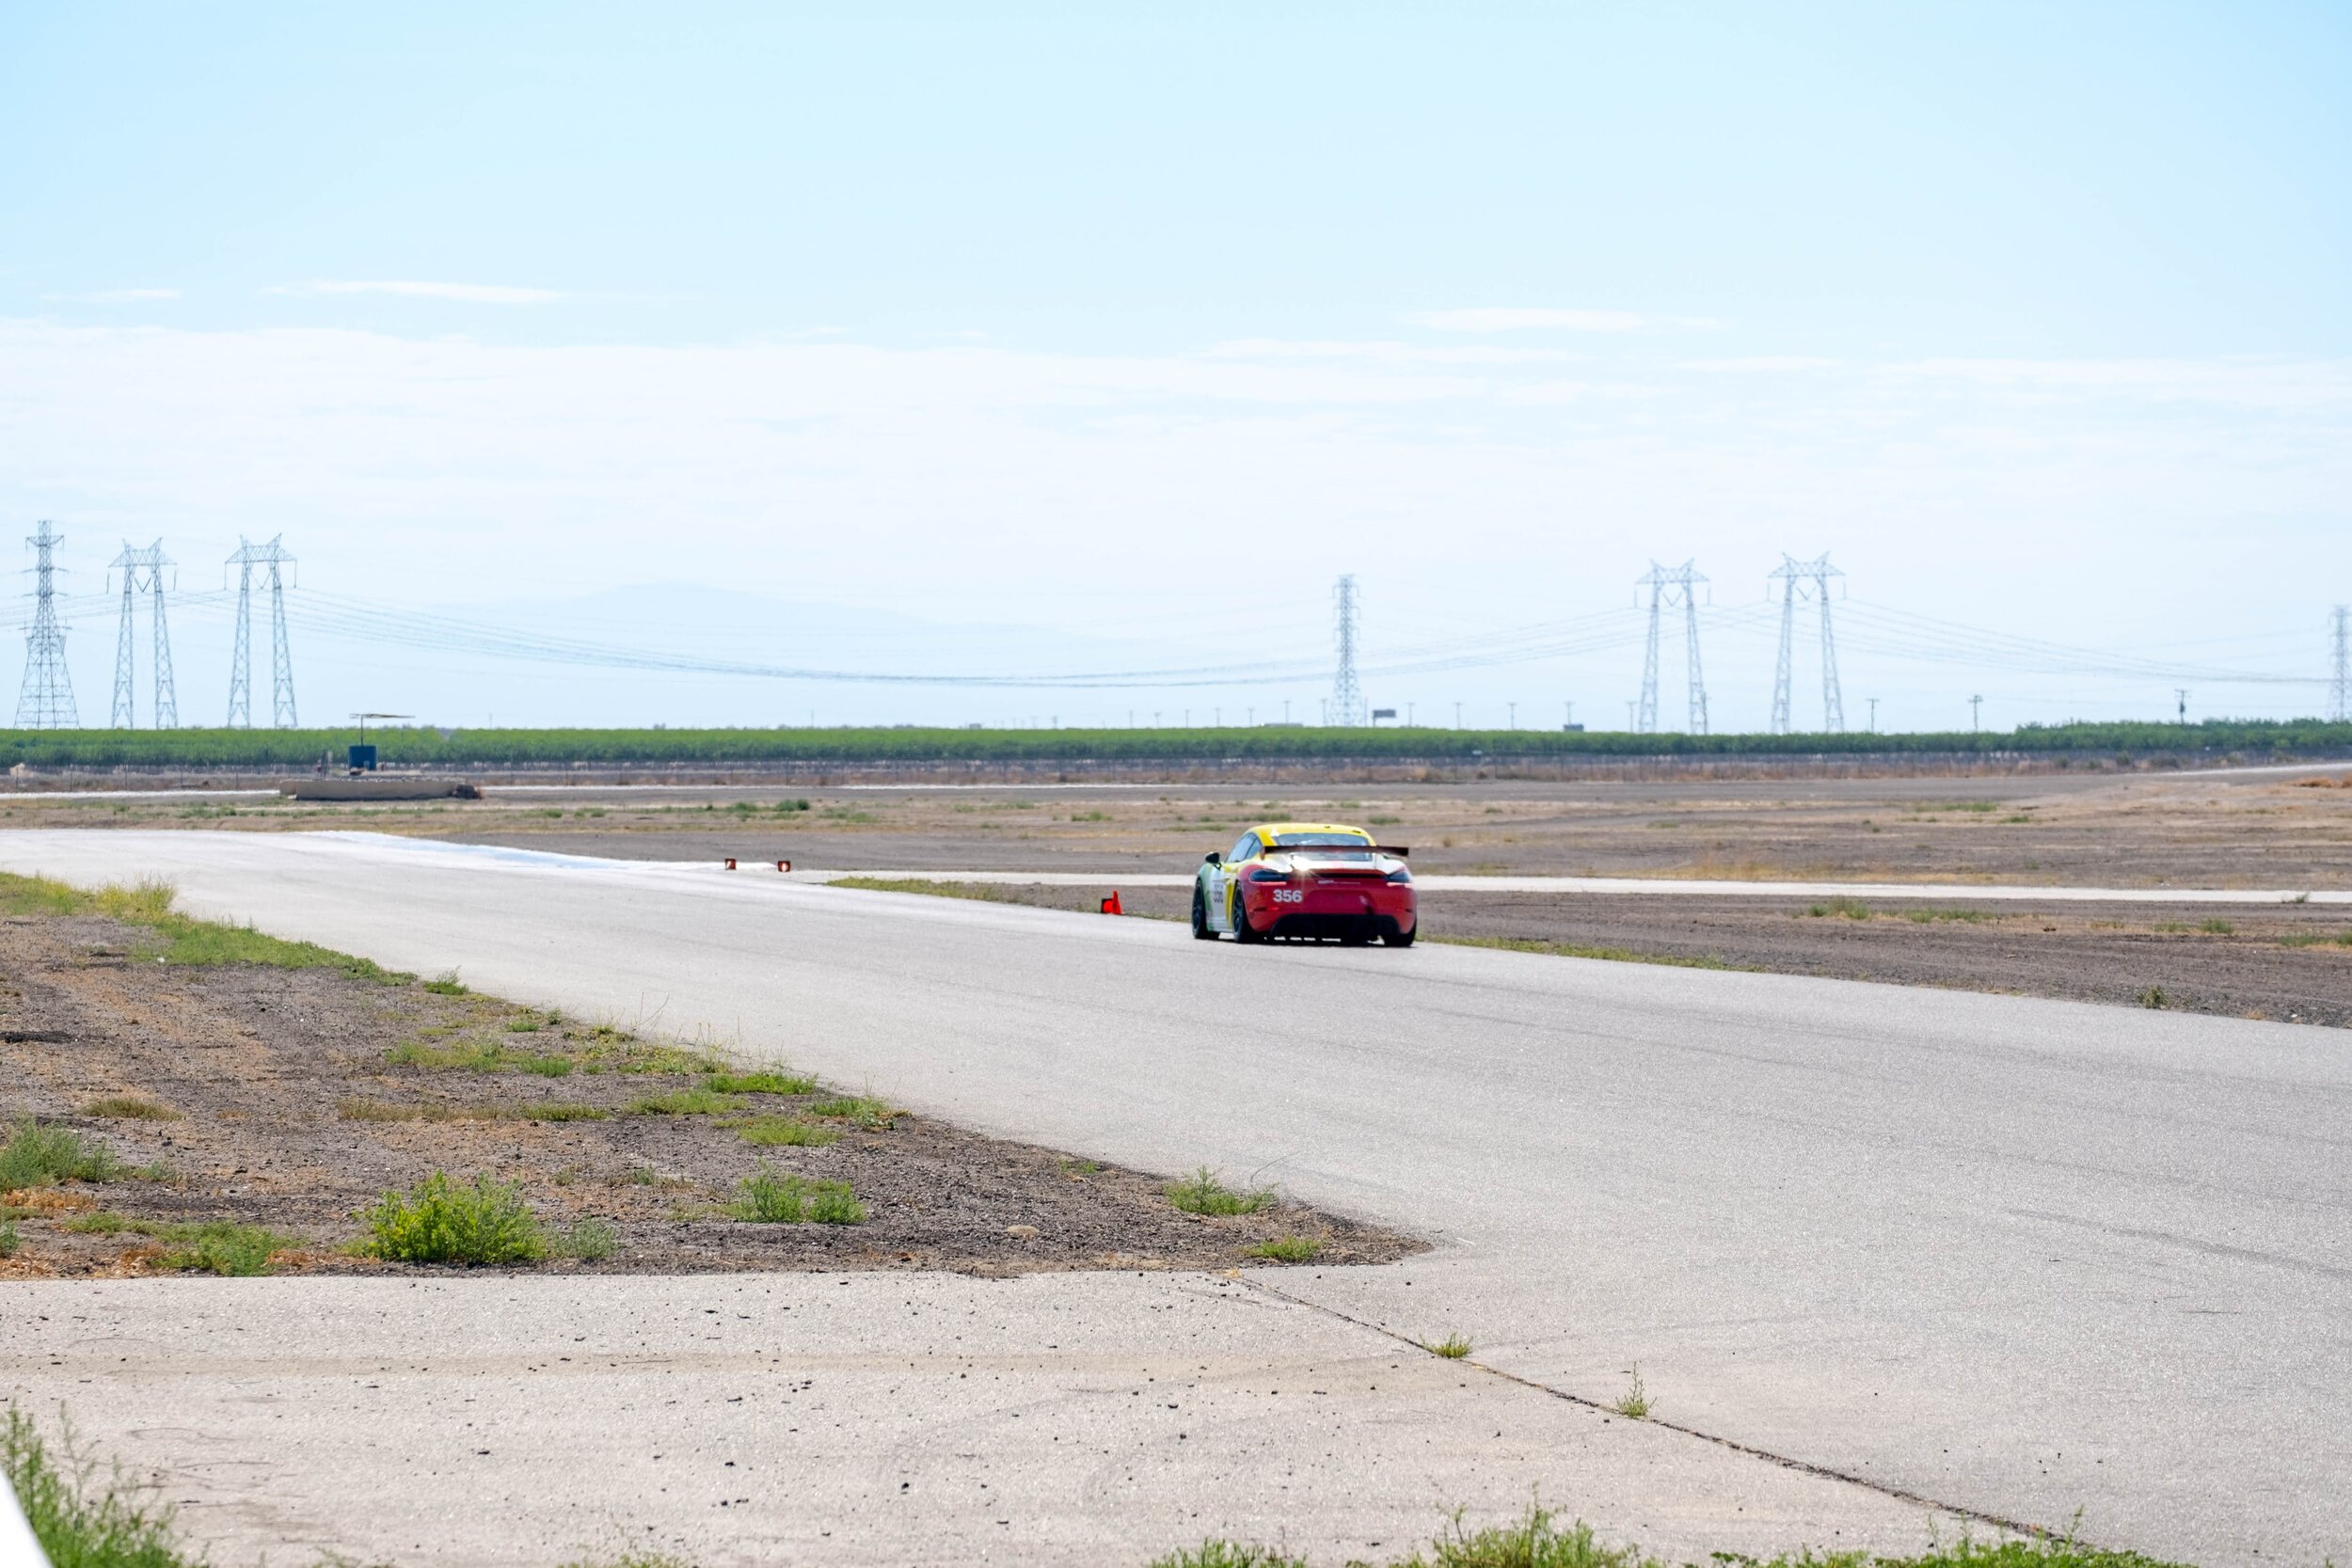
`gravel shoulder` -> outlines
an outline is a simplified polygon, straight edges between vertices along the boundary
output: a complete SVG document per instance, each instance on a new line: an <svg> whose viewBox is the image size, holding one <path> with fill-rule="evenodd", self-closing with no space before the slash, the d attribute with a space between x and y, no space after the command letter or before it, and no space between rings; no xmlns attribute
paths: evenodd
<svg viewBox="0 0 2352 1568"><path fill-rule="evenodd" d="M353 1256L359 1209L437 1170L514 1182L555 1235L591 1220L610 1230L606 1254L528 1265L532 1272L667 1273L753 1270L932 1269L988 1275L1079 1269L1217 1269L1265 1262L1247 1249L1279 1238L1306 1238L1316 1264L1382 1261L1421 1250L1413 1240L1278 1201L1260 1212L1214 1217L1177 1210L1161 1178L972 1132L828 1085L770 1079L770 1093L711 1076L728 1064L701 1047L643 1037L622 1021L567 1019L403 975L382 983L331 968L162 963L150 930L95 915L9 916L0 934L0 1121L57 1124L103 1143L127 1171L109 1181L46 1184L0 1196L21 1242L0 1275L136 1275L168 1268L169 1247L95 1215L164 1226L261 1226L285 1238L274 1273L447 1273ZM743 1223L723 1208L763 1162L777 1173L850 1184L866 1215L855 1225Z"/></svg>

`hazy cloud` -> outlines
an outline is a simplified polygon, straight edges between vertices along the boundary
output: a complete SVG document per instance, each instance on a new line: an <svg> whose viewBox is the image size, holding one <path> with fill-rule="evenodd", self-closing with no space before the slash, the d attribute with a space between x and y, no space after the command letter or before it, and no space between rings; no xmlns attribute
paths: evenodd
<svg viewBox="0 0 2352 1568"><path fill-rule="evenodd" d="M1651 315L1623 310L1534 308L1490 308L1416 312L1402 318L1408 324L1444 331L1488 332L1542 329L1587 332L1632 332L1663 328L1708 327L1717 324L1704 318Z"/></svg>
<svg viewBox="0 0 2352 1568"><path fill-rule="evenodd" d="M51 293L43 295L44 299L52 301L94 304L124 304L173 300L181 298L181 291L174 288L131 288L115 290L98 291L76 294Z"/></svg>
<svg viewBox="0 0 2352 1568"><path fill-rule="evenodd" d="M277 286L266 293L303 296L377 294L494 305L533 305L552 302L569 297L561 292L543 289L500 285L411 280L330 280Z"/></svg>

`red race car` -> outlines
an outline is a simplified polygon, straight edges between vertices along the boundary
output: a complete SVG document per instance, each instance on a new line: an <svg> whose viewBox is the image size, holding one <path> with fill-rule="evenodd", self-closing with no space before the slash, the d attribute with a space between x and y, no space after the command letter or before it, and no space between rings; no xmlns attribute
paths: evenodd
<svg viewBox="0 0 2352 1568"><path fill-rule="evenodd" d="M1404 849L1379 847L1365 831L1344 825L1272 823L1246 832L1228 852L1209 852L1197 875L1192 910L1192 934L1204 941L1229 931L1242 943L1279 939L1336 940L1345 945L1365 945L1376 937L1390 946L1410 946L1417 937L1417 901Z"/></svg>

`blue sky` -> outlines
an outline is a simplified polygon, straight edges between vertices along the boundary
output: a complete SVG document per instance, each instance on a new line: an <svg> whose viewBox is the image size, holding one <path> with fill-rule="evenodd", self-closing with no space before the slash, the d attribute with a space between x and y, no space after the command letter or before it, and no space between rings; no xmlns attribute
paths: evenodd
<svg viewBox="0 0 2352 1568"><path fill-rule="evenodd" d="M524 605L671 584L1036 632L990 648L1057 670L1057 637L1182 663L1314 656L1334 571L1365 579L1368 652L1625 607L1648 559L1699 558L1724 607L1756 600L1781 551L1832 551L1857 599L2010 633L2239 669L2316 670L2328 604L2352 596L2352 12L2338 7L1862 6L1452 8L12 8L0 26L0 516L104 541L158 535L191 562L282 528L317 591L395 607ZM629 719L822 707L830 717L1025 717L1034 700L829 687L798 703L762 683L580 681L541 673L517 684L508 716ZM2169 682L1971 670L1856 651L1847 684L1883 694L1883 722L1942 725L1975 689L1995 721L2169 706ZM1603 708L1633 694L1639 649L1391 679L1381 700ZM322 703L489 710L486 686L358 649L319 656ZM1721 726L1760 724L1771 649L1749 635L1710 657ZM2312 711L2318 689L2197 683L2206 711ZM103 698L110 626L77 630L77 680ZM821 661L782 626L775 661Z"/></svg>

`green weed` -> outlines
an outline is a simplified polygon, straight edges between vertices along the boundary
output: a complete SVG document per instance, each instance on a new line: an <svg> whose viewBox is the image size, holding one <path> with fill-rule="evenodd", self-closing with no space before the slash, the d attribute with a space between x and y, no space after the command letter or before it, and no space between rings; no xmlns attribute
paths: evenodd
<svg viewBox="0 0 2352 1568"><path fill-rule="evenodd" d="M886 1130L894 1126L897 1118L905 1114L874 1098L850 1096L834 1098L816 1102L806 1107L806 1114L818 1117L846 1120L864 1130Z"/></svg>
<svg viewBox="0 0 2352 1568"><path fill-rule="evenodd" d="M2212 917L2203 921L2198 928L2206 934L2224 935L2233 934L2235 929L2234 925L2227 919L2218 917Z"/></svg>
<svg viewBox="0 0 2352 1568"><path fill-rule="evenodd" d="M2146 1008L2159 1010L2166 1008L2169 1005L2170 1000L2161 987L2150 987L2140 991L2137 995L2138 1004Z"/></svg>
<svg viewBox="0 0 2352 1568"><path fill-rule="evenodd" d="M846 1180L816 1180L777 1173L762 1160L755 1175L739 1182L736 1198L726 1211L737 1219L755 1223L854 1225L865 1221L866 1212Z"/></svg>
<svg viewBox="0 0 2352 1568"><path fill-rule="evenodd" d="M617 1227L603 1219L593 1216L584 1216L564 1229L558 1240L556 1248L564 1255L584 1261L597 1261L609 1257L617 1249L619 1239Z"/></svg>
<svg viewBox="0 0 2352 1568"><path fill-rule="evenodd" d="M1834 916L1859 921L1866 921L1872 918L1872 911L1867 904L1849 896L1841 895L1809 907L1805 912L1811 919Z"/></svg>
<svg viewBox="0 0 2352 1568"><path fill-rule="evenodd" d="M1313 1260L1320 1254L1322 1243L1318 1239L1296 1235L1288 1235L1256 1243L1244 1249L1247 1255L1273 1261L1287 1263L1302 1263Z"/></svg>
<svg viewBox="0 0 2352 1568"><path fill-rule="evenodd" d="M815 1079L802 1075L768 1070L741 1073L723 1072L711 1074L707 1078L705 1086L713 1092L723 1094L753 1094L795 1095L812 1093L818 1087Z"/></svg>
<svg viewBox="0 0 2352 1568"><path fill-rule="evenodd" d="M2352 947L2352 929L2331 936L2325 933L2293 933L2281 939L2281 945L2289 947L2305 947L2324 945L2333 945Z"/></svg>
<svg viewBox="0 0 2352 1568"><path fill-rule="evenodd" d="M1276 1197L1271 1189L1260 1188L1245 1192L1228 1188L1215 1172L1203 1165L1191 1177L1168 1183L1163 1190L1171 1205L1181 1211L1207 1215L1227 1216L1258 1212L1272 1206Z"/></svg>
<svg viewBox="0 0 2352 1568"><path fill-rule="evenodd" d="M1451 1334L1442 1340L1422 1342L1422 1348L1440 1358L1451 1359L1463 1359L1470 1355L1473 1347L1468 1339L1458 1334Z"/></svg>
<svg viewBox="0 0 2352 1568"><path fill-rule="evenodd" d="M1614 1402L1613 1408L1620 1415L1634 1419L1645 1419L1651 1411L1652 1403L1636 1364L1629 1369L1629 1384L1627 1392Z"/></svg>
<svg viewBox="0 0 2352 1568"><path fill-rule="evenodd" d="M469 994L469 989L459 980L454 972L451 972L423 982L423 989L431 993L451 996L460 996Z"/></svg>
<svg viewBox="0 0 2352 1568"><path fill-rule="evenodd" d="M543 1256L546 1249L536 1219L516 1187L479 1174L469 1185L460 1185L437 1170L405 1195L389 1192L359 1216L370 1233L368 1251L387 1260L488 1264L532 1261Z"/></svg>
<svg viewBox="0 0 2352 1568"><path fill-rule="evenodd" d="M14 1256L21 1246L21 1235L15 1219L0 1220L0 1259Z"/></svg>
<svg viewBox="0 0 2352 1568"><path fill-rule="evenodd" d="M717 1093L707 1087L697 1087L644 1097L631 1102L625 1109L628 1114L677 1116L712 1115L734 1111L740 1108L741 1100L738 1097Z"/></svg>
<svg viewBox="0 0 2352 1568"><path fill-rule="evenodd" d="M163 1268L231 1276L252 1276L269 1274L272 1255L298 1244L297 1239L259 1227L228 1222L183 1223L140 1219L106 1210L74 1215L60 1227L69 1232L103 1235L136 1234L174 1245L155 1261Z"/></svg>
<svg viewBox="0 0 2352 1568"><path fill-rule="evenodd" d="M69 1432L60 1439L58 1455L53 1456L31 1418L10 1402L0 1429L0 1474L13 1490L41 1550L56 1568L197 1568L201 1560L178 1545L170 1507L143 1501L119 1472L101 1480L93 1464L74 1450Z"/></svg>
<svg viewBox="0 0 2352 1568"><path fill-rule="evenodd" d="M1980 923L1995 917L1981 911L1963 909L1925 909L1906 911L1903 917L1911 922L1922 924L1949 922Z"/></svg>
<svg viewBox="0 0 2352 1568"><path fill-rule="evenodd" d="M69 1129L40 1125L27 1117L14 1125L7 1143L0 1146L0 1192L44 1185L60 1180L106 1181L120 1173L120 1163L109 1148Z"/></svg>
<svg viewBox="0 0 2352 1568"><path fill-rule="evenodd" d="M812 1124L799 1117L779 1116L755 1117L727 1124L746 1142L757 1147L823 1147L839 1141L840 1133L835 1130Z"/></svg>

